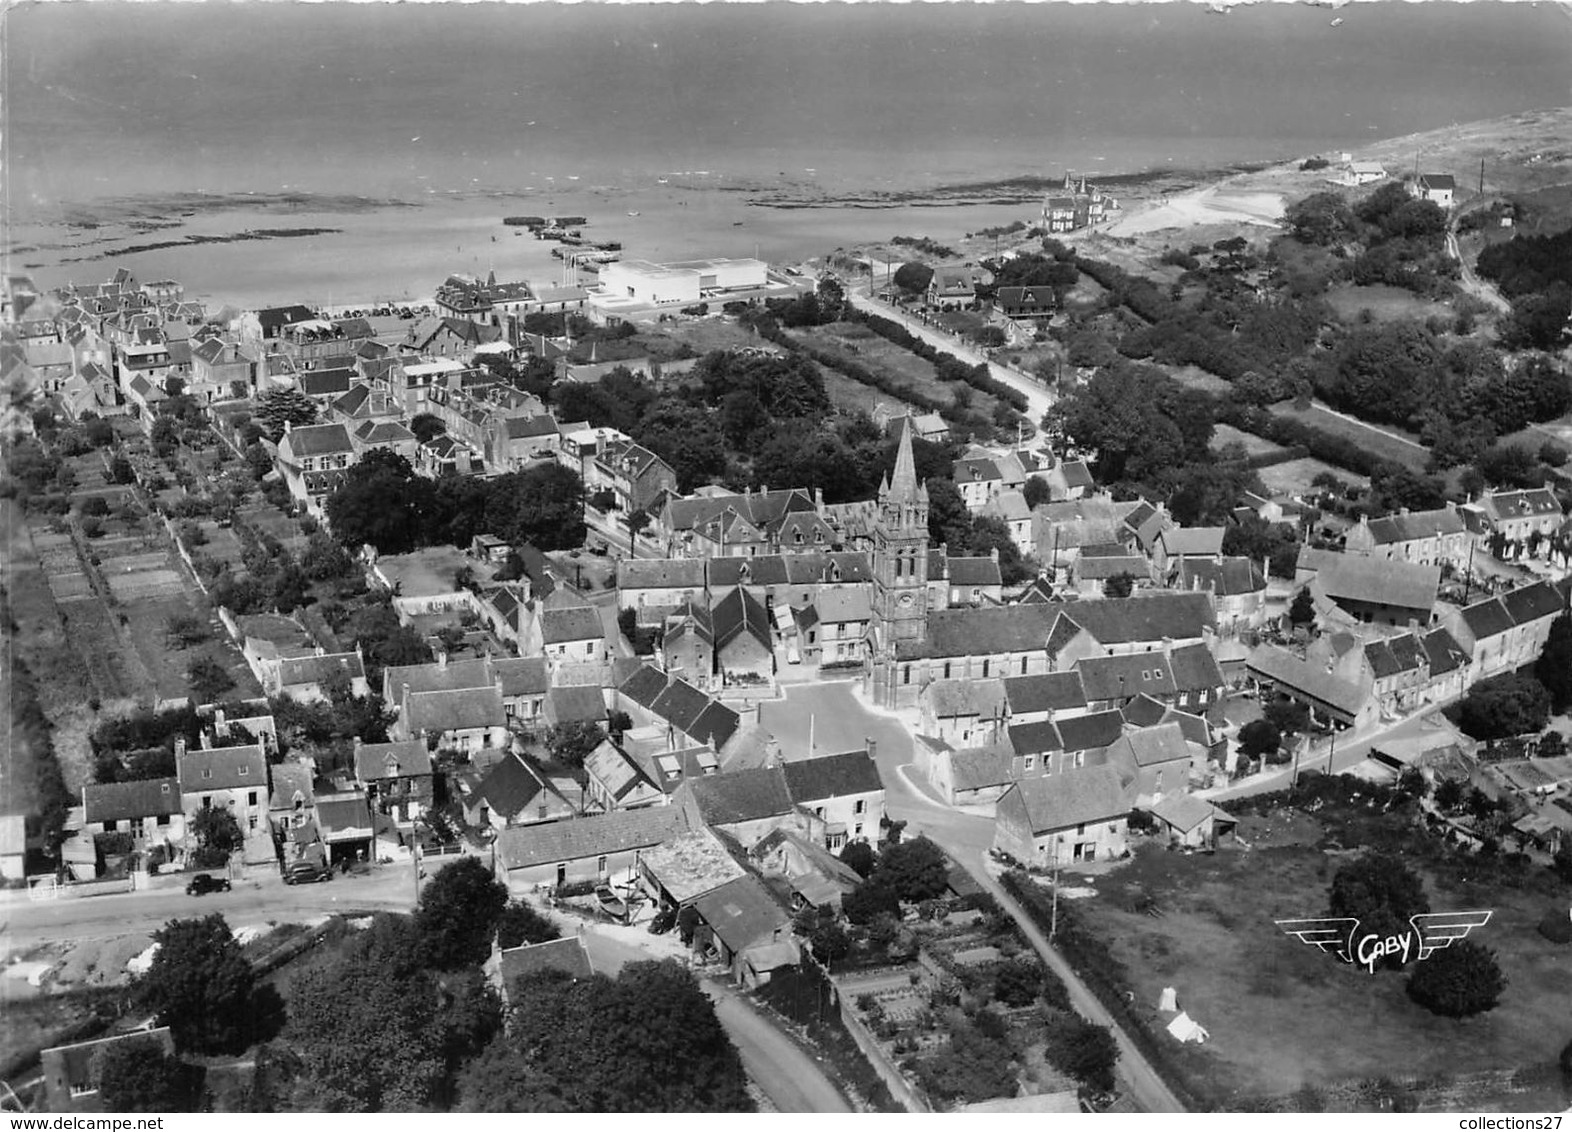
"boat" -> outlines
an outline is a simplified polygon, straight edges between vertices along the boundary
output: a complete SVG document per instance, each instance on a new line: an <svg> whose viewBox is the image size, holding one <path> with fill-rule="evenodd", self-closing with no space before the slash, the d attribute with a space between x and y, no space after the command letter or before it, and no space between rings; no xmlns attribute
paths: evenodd
<svg viewBox="0 0 1572 1132"><path fill-rule="evenodd" d="M658 179L657 183L664 185L669 183L667 178L663 177Z"/></svg>
<svg viewBox="0 0 1572 1132"><path fill-rule="evenodd" d="M637 217L641 214L636 210L629 210L627 214L630 217Z"/></svg>
<svg viewBox="0 0 1572 1132"><path fill-rule="evenodd" d="M1330 27L1337 27L1343 24L1344 20L1342 17L1336 17L1330 23Z"/></svg>

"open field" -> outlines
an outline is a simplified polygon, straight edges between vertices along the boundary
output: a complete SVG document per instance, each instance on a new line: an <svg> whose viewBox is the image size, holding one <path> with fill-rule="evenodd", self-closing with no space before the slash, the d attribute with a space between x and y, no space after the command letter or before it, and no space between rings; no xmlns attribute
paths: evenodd
<svg viewBox="0 0 1572 1132"><path fill-rule="evenodd" d="M1423 474L1428 458L1428 450L1416 440L1403 437L1399 431L1389 426L1378 427L1341 416L1316 403L1305 409L1300 409L1290 400L1271 405L1271 412L1276 416L1298 419L1334 435L1342 436L1387 460L1405 465Z"/></svg>
<svg viewBox="0 0 1572 1132"><path fill-rule="evenodd" d="M1318 474L1326 471L1339 479L1363 490L1369 487L1369 479L1350 470L1328 464L1320 460L1307 457L1259 469L1258 474L1269 493L1296 493L1304 491Z"/></svg>
<svg viewBox="0 0 1572 1132"><path fill-rule="evenodd" d="M1286 448L1262 437L1243 431L1226 424L1217 424L1210 447L1212 451L1220 451L1224 446L1237 443L1243 446L1248 454L1253 457L1284 452Z"/></svg>
<svg viewBox="0 0 1572 1132"><path fill-rule="evenodd" d="M1496 1010L1460 1022L1437 1017L1407 999L1402 973L1365 974L1283 934L1272 920L1324 914L1328 884L1345 852L1315 848L1321 824L1309 816L1274 814L1267 818L1247 817L1240 833L1255 849L1188 856L1145 847L1129 866L1099 878L1097 897L1075 902L1076 918L1107 944L1125 968L1138 1013L1149 1020L1159 1041L1172 1044L1156 1006L1164 986L1177 988L1178 1005L1211 1033L1205 1046L1182 1046L1175 1057L1184 1074L1213 1098L1282 1097L1308 1085L1323 1091L1370 1078L1437 1078L1549 1066L1565 1037L1572 978L1566 948L1549 943L1534 928L1553 901L1515 889L1492 888L1488 893L1439 890L1430 877L1434 909L1492 907L1496 913L1480 941L1496 952L1510 985ZM1549 1078L1538 1092L1500 1098L1495 1102L1515 1112L1565 1107L1559 1087ZM1484 1099L1477 1094L1456 1099L1475 1109ZM1150 897L1156 910L1139 910Z"/></svg>
<svg viewBox="0 0 1572 1132"><path fill-rule="evenodd" d="M1427 300L1407 290L1385 285L1364 286L1340 285L1329 290L1325 297L1343 321L1349 323L1356 322L1367 309L1375 321L1423 320L1435 315L1450 320L1455 313L1447 304Z"/></svg>
<svg viewBox="0 0 1572 1132"><path fill-rule="evenodd" d="M883 375L916 393L946 401L952 400L952 391L937 378L933 366L922 358L856 324L832 323L809 330L787 331L793 338L836 357L862 365L872 372ZM861 387L876 400L890 398L887 394L871 387ZM979 400L991 400L979 395Z"/></svg>
<svg viewBox="0 0 1572 1132"><path fill-rule="evenodd" d="M758 338L729 317L712 315L704 318L694 319L678 316L676 321L660 326L659 331L651 331L641 336L655 340L656 349L670 343L659 340L664 339L685 344L701 355L716 350L722 350L758 344Z"/></svg>
<svg viewBox="0 0 1572 1132"><path fill-rule="evenodd" d="M1161 367L1178 382L1185 387L1223 396L1229 396L1231 387L1228 381L1193 365L1176 366L1166 365Z"/></svg>
<svg viewBox="0 0 1572 1132"><path fill-rule="evenodd" d="M848 412L863 412L872 416L878 406L882 405L898 413L922 412L905 401L891 396L872 387L859 383L832 369L821 367L826 390L833 405L840 410Z"/></svg>

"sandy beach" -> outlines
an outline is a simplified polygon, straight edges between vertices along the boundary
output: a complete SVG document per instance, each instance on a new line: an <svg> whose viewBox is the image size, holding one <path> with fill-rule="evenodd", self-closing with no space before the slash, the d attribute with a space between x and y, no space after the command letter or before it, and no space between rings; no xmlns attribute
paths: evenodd
<svg viewBox="0 0 1572 1132"><path fill-rule="evenodd" d="M1169 196L1163 196L1131 209L1102 232L1117 237L1132 237L1160 231L1223 223L1275 226L1281 221L1286 205L1285 197L1277 193L1230 191L1222 184Z"/></svg>

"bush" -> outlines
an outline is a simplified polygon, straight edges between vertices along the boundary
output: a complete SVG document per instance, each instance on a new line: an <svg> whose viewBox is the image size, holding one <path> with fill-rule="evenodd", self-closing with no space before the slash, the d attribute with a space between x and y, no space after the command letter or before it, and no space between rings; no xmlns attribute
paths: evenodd
<svg viewBox="0 0 1572 1132"><path fill-rule="evenodd" d="M1037 998L1043 983L1044 969L1040 961L1034 956L1021 956L1000 964L995 973L994 994L998 1001L1009 1007L1027 1006Z"/></svg>
<svg viewBox="0 0 1572 1132"><path fill-rule="evenodd" d="M1464 1017L1494 1009L1507 984L1493 952L1481 946L1465 940L1438 951L1417 965L1407 984L1407 992L1414 1001L1435 1013L1451 1017Z"/></svg>
<svg viewBox="0 0 1572 1132"><path fill-rule="evenodd" d="M1572 943L1572 918L1565 909L1557 908L1548 912L1540 922L1537 929L1541 935L1553 943L1562 944Z"/></svg>

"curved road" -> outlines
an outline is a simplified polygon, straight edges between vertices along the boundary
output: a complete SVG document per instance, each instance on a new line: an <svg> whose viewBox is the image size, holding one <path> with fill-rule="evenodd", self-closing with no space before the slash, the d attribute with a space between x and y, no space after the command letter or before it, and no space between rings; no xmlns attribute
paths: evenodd
<svg viewBox="0 0 1572 1132"><path fill-rule="evenodd" d="M994 820L952 808L929 794L912 768L913 744L905 726L892 714L873 711L855 696L851 682L789 686L784 700L764 702L761 723L781 740L784 749L804 753L811 719L814 730L815 749L820 753L857 749L869 738L877 741L876 760L885 789L886 809L892 818L907 821L907 836L925 835L937 843L984 886L1015 919L1040 956L1068 987L1074 1008L1087 1019L1110 1028L1121 1050L1118 1071L1126 1094L1145 1112L1184 1112L1184 1108L1118 1024L1020 908L984 867L993 837Z"/></svg>
<svg viewBox="0 0 1572 1132"><path fill-rule="evenodd" d="M1460 210L1450 218L1445 234L1446 248L1449 256L1460 264L1461 284L1467 292L1504 314L1511 314L1511 304L1501 296L1494 286L1480 278L1461 252L1457 236L1457 226L1463 215Z"/></svg>

